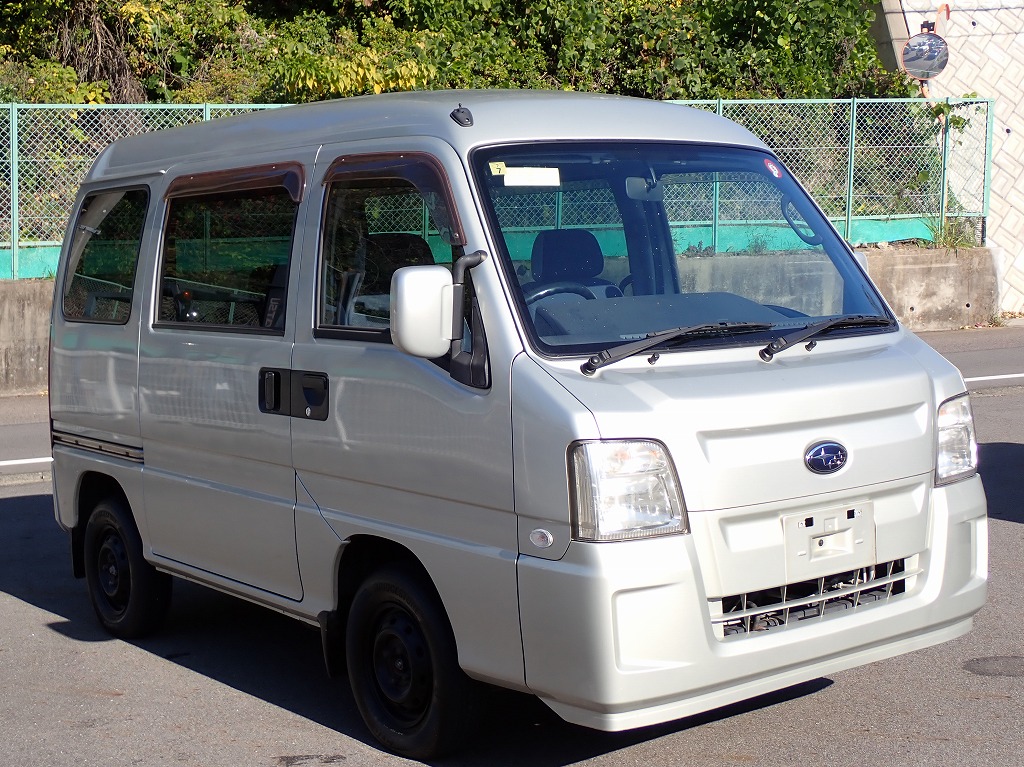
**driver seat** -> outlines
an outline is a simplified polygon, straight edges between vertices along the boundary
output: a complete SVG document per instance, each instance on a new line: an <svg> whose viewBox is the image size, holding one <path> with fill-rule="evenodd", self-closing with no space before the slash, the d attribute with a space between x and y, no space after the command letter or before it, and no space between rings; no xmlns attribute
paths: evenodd
<svg viewBox="0 0 1024 767"><path fill-rule="evenodd" d="M623 294L613 283L598 276L604 269L604 258L599 242L593 233L584 229L556 229L540 231L533 243L531 259L532 286L539 286L556 282L570 282L590 287L596 297L619 297Z"/></svg>

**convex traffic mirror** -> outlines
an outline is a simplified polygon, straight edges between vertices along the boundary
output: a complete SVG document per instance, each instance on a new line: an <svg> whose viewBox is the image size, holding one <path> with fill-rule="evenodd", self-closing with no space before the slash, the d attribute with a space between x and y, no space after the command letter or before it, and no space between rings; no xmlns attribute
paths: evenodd
<svg viewBox="0 0 1024 767"><path fill-rule="evenodd" d="M943 71L948 62L949 54L948 45L942 37L932 32L925 32L912 36L904 46L901 56L903 66L908 75L919 80L928 80L936 76Z"/></svg>

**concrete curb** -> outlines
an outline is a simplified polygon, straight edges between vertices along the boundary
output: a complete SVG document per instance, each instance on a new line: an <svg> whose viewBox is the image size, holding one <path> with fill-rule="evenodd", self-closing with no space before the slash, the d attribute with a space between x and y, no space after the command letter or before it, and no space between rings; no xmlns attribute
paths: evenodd
<svg viewBox="0 0 1024 767"><path fill-rule="evenodd" d="M10 474L0 474L0 487L53 481L50 469L40 471Z"/></svg>

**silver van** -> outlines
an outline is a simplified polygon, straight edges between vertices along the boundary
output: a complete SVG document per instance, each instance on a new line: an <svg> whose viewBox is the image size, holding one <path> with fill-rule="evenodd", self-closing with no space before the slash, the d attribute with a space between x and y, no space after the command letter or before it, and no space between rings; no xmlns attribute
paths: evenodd
<svg viewBox="0 0 1024 767"><path fill-rule="evenodd" d="M100 622L116 637L137 637L155 629L168 608L173 575L205 584L320 627L328 672L346 674L367 728L387 749L413 758L430 758L460 742L482 682L534 694L569 722L611 732L665 722L962 635L986 599L987 521L970 404L959 371L901 326L848 247L784 164L747 130L710 113L665 103L572 93L468 92L399 93L298 106L122 139L104 150L81 187L59 265L52 321L50 385L56 514Z"/></svg>

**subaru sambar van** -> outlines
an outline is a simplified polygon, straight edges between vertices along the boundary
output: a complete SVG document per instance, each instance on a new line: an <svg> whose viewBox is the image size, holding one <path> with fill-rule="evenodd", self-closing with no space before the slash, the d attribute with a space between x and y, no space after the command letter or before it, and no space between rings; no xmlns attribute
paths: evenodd
<svg viewBox="0 0 1024 767"><path fill-rule="evenodd" d="M60 261L52 319L50 397L56 518L70 536L74 574L85 578L98 621L116 637L138 637L156 629L169 604L173 577L186 578L318 626L329 673L346 675L366 727L386 748L412 758L430 758L458 744L481 683L532 693L567 721L610 732L664 722L956 637L967 631L986 594L988 529L970 403L959 372L900 324L854 255L785 164L750 132L713 114L669 103L573 93L465 91L382 95L290 107L121 139L102 152L80 188Z"/></svg>

